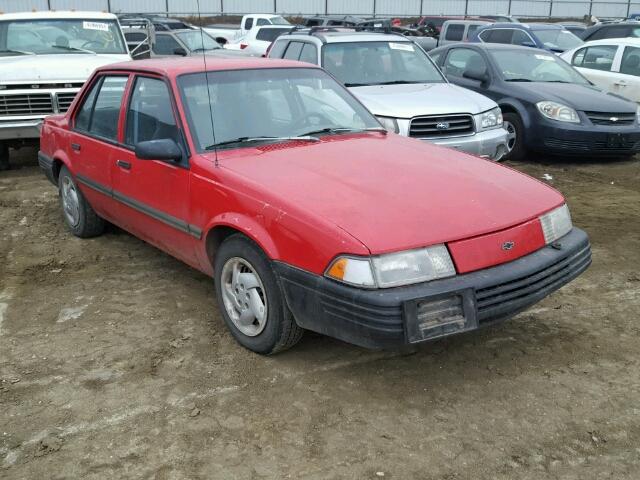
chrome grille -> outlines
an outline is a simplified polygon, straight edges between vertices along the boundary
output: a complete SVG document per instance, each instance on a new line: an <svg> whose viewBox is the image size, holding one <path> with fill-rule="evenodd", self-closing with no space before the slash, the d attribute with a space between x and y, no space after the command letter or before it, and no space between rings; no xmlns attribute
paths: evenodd
<svg viewBox="0 0 640 480"><path fill-rule="evenodd" d="M0 116L18 116L41 115L46 115L54 113L52 98L50 93L31 93L27 94L5 95L0 95Z"/></svg>
<svg viewBox="0 0 640 480"><path fill-rule="evenodd" d="M66 93L59 93L56 95L58 107L58 113L64 113L68 110L76 95L76 92L72 92Z"/></svg>
<svg viewBox="0 0 640 480"><path fill-rule="evenodd" d="M620 125L631 125L635 122L636 114L634 113L614 113L592 112L585 112L585 113L593 125L607 125L611 126Z"/></svg>
<svg viewBox="0 0 640 480"><path fill-rule="evenodd" d="M468 135L474 133L474 124L472 115L444 115L440 116L429 116L412 118L408 136L418 138L432 138Z"/></svg>

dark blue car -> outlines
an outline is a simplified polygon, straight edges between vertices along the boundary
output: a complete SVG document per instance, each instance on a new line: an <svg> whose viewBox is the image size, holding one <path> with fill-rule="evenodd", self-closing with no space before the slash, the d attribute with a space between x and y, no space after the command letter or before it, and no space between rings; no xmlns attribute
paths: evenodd
<svg viewBox="0 0 640 480"><path fill-rule="evenodd" d="M575 48L584 42L575 35L567 30L562 25L552 24L525 24L503 23L495 23L483 27L479 29L470 37L469 41L474 42L508 44L538 48L560 53Z"/></svg>
<svg viewBox="0 0 640 480"><path fill-rule="evenodd" d="M507 157L515 159L522 157L527 150L566 156L627 156L640 152L640 125L638 119L638 105L614 94L606 93L598 89L568 64L548 51L512 45L457 43L432 50L429 54L444 72L450 82L480 93L494 100L502 109L505 129L509 132Z"/></svg>

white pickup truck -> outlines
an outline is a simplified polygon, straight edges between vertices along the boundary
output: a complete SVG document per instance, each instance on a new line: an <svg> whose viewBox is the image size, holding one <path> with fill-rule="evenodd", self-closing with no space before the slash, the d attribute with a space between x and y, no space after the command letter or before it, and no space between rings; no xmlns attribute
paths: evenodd
<svg viewBox="0 0 640 480"><path fill-rule="evenodd" d="M233 43L249 32L253 27L271 25L291 25L288 21L280 15L268 14L249 14L243 16L240 25L224 24L205 26L203 29L213 37L219 44L224 45L228 43Z"/></svg>
<svg viewBox="0 0 640 480"><path fill-rule="evenodd" d="M96 67L131 59L116 16L112 14L93 12L26 12L22 13L0 14L0 170L9 168L9 147L16 148L38 142L40 125L45 116L67 111L80 88Z"/></svg>

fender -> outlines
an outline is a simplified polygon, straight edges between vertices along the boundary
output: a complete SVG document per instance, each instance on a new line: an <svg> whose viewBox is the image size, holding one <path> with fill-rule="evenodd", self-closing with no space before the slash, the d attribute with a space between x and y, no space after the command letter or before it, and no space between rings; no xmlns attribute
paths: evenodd
<svg viewBox="0 0 640 480"><path fill-rule="evenodd" d="M511 97L507 97L496 101L500 107L504 106L508 106L514 109L520 116L523 122L524 127L527 129L531 127L531 119L529 114L525 106L521 101Z"/></svg>

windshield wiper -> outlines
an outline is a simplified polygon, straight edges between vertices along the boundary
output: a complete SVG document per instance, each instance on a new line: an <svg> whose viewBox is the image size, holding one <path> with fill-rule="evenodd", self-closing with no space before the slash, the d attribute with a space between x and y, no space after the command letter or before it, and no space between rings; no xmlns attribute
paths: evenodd
<svg viewBox="0 0 640 480"><path fill-rule="evenodd" d="M543 82L548 83L557 83L572 84L573 82L566 81L562 80L548 80Z"/></svg>
<svg viewBox="0 0 640 480"><path fill-rule="evenodd" d="M534 80L523 78L515 78L513 79L506 79L506 81L511 82L534 82Z"/></svg>
<svg viewBox="0 0 640 480"><path fill-rule="evenodd" d="M92 54L96 55L96 52L91 50L75 47L59 45L51 45L52 48L56 48L65 50L70 51L75 51L79 52Z"/></svg>
<svg viewBox="0 0 640 480"><path fill-rule="evenodd" d="M362 129L358 128L342 127L327 127L324 128L308 132L302 135L330 134L351 133L374 132L388 133L387 130L381 127L373 127Z"/></svg>
<svg viewBox="0 0 640 480"><path fill-rule="evenodd" d="M36 53L28 51L19 50L13 49L2 49L1 51L0 49L0 54L5 53L13 53L25 55L36 55Z"/></svg>
<svg viewBox="0 0 640 480"><path fill-rule="evenodd" d="M433 82L424 81L420 81L400 80L395 80L391 81L383 82L372 84L370 85L389 85L408 84L420 84L431 83Z"/></svg>
<svg viewBox="0 0 640 480"><path fill-rule="evenodd" d="M241 137L221 142L216 143L206 147L205 150L213 150L219 147L229 145L259 142L280 141L306 141L315 142L320 140L318 138L308 135L303 135L301 136L277 137L269 136L247 137Z"/></svg>
<svg viewBox="0 0 640 480"><path fill-rule="evenodd" d="M368 86L372 85L369 83L345 83L344 86L347 87L355 87Z"/></svg>

